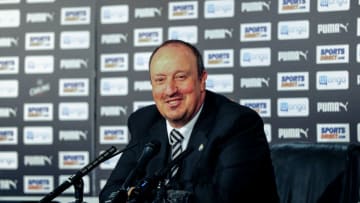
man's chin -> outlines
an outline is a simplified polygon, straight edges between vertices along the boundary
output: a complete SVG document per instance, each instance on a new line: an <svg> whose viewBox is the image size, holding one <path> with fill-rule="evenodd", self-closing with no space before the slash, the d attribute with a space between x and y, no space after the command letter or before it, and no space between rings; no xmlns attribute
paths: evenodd
<svg viewBox="0 0 360 203"><path fill-rule="evenodd" d="M184 122L184 118L183 115L178 115L174 116L176 115L170 115L172 116L168 116L166 117L169 122L176 124L180 124Z"/></svg>

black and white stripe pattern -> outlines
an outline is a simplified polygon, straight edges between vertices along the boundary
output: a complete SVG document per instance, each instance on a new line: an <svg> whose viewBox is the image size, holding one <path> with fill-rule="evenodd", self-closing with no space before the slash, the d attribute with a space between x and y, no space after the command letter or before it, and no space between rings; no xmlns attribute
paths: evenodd
<svg viewBox="0 0 360 203"><path fill-rule="evenodd" d="M171 156L172 160L173 160L182 153L182 141L184 138L182 134L178 131L175 129L173 129L170 134L170 144L172 147ZM171 173L171 177L174 177L178 170L178 166L176 164L171 170L170 175Z"/></svg>

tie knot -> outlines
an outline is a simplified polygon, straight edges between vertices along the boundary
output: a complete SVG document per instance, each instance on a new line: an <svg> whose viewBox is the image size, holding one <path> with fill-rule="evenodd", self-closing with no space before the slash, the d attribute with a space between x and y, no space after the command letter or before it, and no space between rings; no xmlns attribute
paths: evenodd
<svg viewBox="0 0 360 203"><path fill-rule="evenodd" d="M182 141L184 138L182 134L178 131L175 129L173 129L170 133L170 144L173 145L176 143L182 142Z"/></svg>

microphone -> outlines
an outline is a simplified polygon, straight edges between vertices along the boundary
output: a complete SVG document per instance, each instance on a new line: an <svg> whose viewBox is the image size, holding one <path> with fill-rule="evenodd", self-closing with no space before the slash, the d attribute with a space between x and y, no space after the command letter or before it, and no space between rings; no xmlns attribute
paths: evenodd
<svg viewBox="0 0 360 203"><path fill-rule="evenodd" d="M137 145L137 143L134 144L122 150L116 151L116 147L112 146L101 154L101 155L94 160L90 163L78 171L73 175L71 176L60 185L40 200L39 203L47 203L54 199L55 198L72 185L77 183L82 177L88 173L93 169L103 162L117 155L118 154L131 149Z"/></svg>
<svg viewBox="0 0 360 203"><path fill-rule="evenodd" d="M129 196L129 202L131 203L144 202L145 198L151 194L151 193L159 183L159 182L165 178L170 171L172 167L179 163L180 162L194 150L194 148L188 148L173 160L165 167L156 172L152 177L147 177L140 181L131 192Z"/></svg>
<svg viewBox="0 0 360 203"><path fill-rule="evenodd" d="M126 202L127 196L127 191L128 187L132 185L136 178L145 172L146 165L160 150L161 143L157 140L152 140L151 142L146 144L144 148L142 153L137 161L135 168L131 171L127 177L119 190L112 193L111 193L110 197L111 201L107 200L106 202Z"/></svg>

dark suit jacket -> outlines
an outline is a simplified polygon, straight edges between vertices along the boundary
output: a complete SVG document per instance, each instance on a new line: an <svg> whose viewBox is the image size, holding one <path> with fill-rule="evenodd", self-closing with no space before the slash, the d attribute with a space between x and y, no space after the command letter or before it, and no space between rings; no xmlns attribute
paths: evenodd
<svg viewBox="0 0 360 203"><path fill-rule="evenodd" d="M206 203L211 202L231 203L246 202L264 202L269 203L278 202L278 197L273 169L268 145L263 128L263 122L257 113L249 108L240 105L218 94L208 91L206 97L202 111L193 129L188 147L193 147L195 150L185 158L181 166L177 183L178 189L186 190L194 193L196 202ZM150 176L167 164L169 160L169 147L165 120L158 111L155 104L138 110L129 117L128 125L131 136L130 144L140 143L136 149L124 153L109 178L107 183L100 194L100 202L105 201L110 194L121 186L129 173L135 166L145 144L155 139L161 142L160 152L148 163L145 173Z"/></svg>

